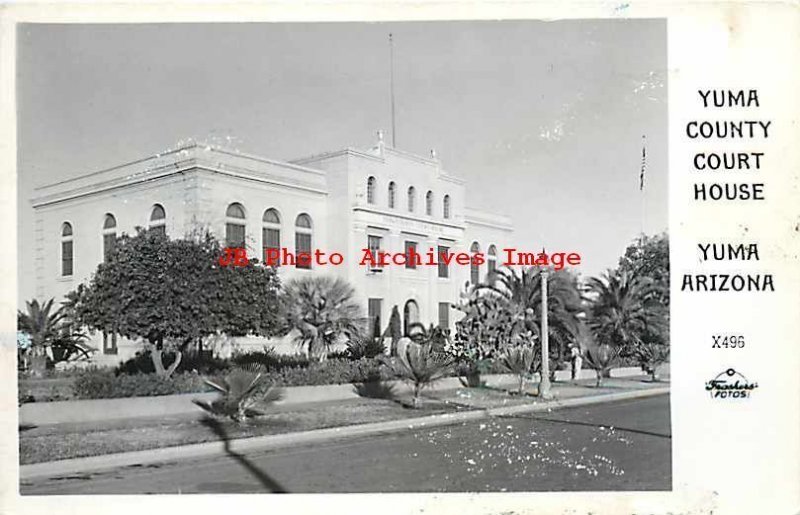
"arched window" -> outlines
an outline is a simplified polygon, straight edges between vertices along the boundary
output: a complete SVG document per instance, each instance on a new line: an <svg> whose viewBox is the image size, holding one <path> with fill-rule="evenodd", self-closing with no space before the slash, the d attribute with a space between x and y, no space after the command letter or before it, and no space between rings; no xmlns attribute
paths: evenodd
<svg viewBox="0 0 800 515"><path fill-rule="evenodd" d="M73 230L72 225L68 222L63 222L61 230L61 275L67 277L73 275L73 264L74 260L73 249Z"/></svg>
<svg viewBox="0 0 800 515"><path fill-rule="evenodd" d="M408 192L407 194L408 198L407 202L408 206L408 211L410 212L414 212L415 208L415 200L416 194L415 189L412 185L408 188Z"/></svg>
<svg viewBox="0 0 800 515"><path fill-rule="evenodd" d="M425 201L425 211L426 215L431 216L432 216L433 208L433 195L432 191L428 191L426 194Z"/></svg>
<svg viewBox="0 0 800 515"><path fill-rule="evenodd" d="M264 263L271 266L279 266L280 262L280 225L281 221L279 213L276 209L270 208L265 211L262 218L262 247Z"/></svg>
<svg viewBox="0 0 800 515"><path fill-rule="evenodd" d="M449 219L451 215L451 206L450 197L449 195L445 195L443 199L443 216L445 219Z"/></svg>
<svg viewBox="0 0 800 515"><path fill-rule="evenodd" d="M472 285L476 285L479 283L480 273L480 267L473 258L470 262L470 282ZM475 254L480 252L480 247L478 242L473 242L470 248L470 253L474 255Z"/></svg>
<svg viewBox="0 0 800 515"><path fill-rule="evenodd" d="M245 211L242 205L238 203L231 203L226 210L226 246L230 248L245 248L246 225L245 220L246 216Z"/></svg>
<svg viewBox="0 0 800 515"><path fill-rule="evenodd" d="M375 204L375 194L376 180L374 176L370 176L367 181L367 204Z"/></svg>
<svg viewBox="0 0 800 515"><path fill-rule="evenodd" d="M311 269L312 243L312 221L309 215L303 213L297 216L295 224L295 264L296 268L307 269ZM301 259L301 253L303 256Z"/></svg>
<svg viewBox="0 0 800 515"><path fill-rule="evenodd" d="M418 325L420 322L419 306L412 298L405 303L404 307L403 334L406 336L411 336L415 331L419 331L420 329Z"/></svg>
<svg viewBox="0 0 800 515"><path fill-rule="evenodd" d="M394 210L396 203L396 185L394 181L391 181L388 186L388 207Z"/></svg>
<svg viewBox="0 0 800 515"><path fill-rule="evenodd" d="M150 217L149 226L150 230L166 235L166 219L165 210L161 204L155 204L152 208Z"/></svg>
<svg viewBox="0 0 800 515"><path fill-rule="evenodd" d="M103 252L104 260L107 259L108 254L113 250L116 242L116 227L117 225L115 217L111 214L107 213L104 218L102 235L103 233Z"/></svg>
<svg viewBox="0 0 800 515"><path fill-rule="evenodd" d="M496 264L497 262L497 251L495 245L490 245L488 249L487 272L487 278L491 280L493 274L497 268Z"/></svg>

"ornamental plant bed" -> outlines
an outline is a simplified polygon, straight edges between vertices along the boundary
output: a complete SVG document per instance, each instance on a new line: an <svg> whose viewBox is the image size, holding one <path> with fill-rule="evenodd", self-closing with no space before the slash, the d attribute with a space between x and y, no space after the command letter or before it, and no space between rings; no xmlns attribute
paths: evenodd
<svg viewBox="0 0 800 515"><path fill-rule="evenodd" d="M20 464L27 464L115 453L184 445L219 440L214 434L200 422L203 414L199 408L195 415L111 421L100 423L62 424L37 427L20 427ZM375 422L387 421L460 411L465 408L428 398L418 409L408 409L398 402L380 399L357 399L333 403L319 404L295 410L268 414L240 425L227 421L221 421L231 438L245 438Z"/></svg>

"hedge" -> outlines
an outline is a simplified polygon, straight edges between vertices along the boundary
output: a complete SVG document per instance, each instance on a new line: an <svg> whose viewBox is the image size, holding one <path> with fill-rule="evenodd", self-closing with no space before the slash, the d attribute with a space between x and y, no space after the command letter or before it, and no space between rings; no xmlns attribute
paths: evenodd
<svg viewBox="0 0 800 515"><path fill-rule="evenodd" d="M163 378L151 373L131 374L118 374L109 369L91 369L83 372L76 377L73 384L74 398L83 399L114 398L144 396L151 396L202 392L211 390L203 381L204 376L196 372L175 373L169 378ZM273 384L283 386L342 384L390 379L389 375L378 359L364 358L358 360L340 359L329 359L323 362L314 362L302 361L290 358L287 362L293 365L275 366L267 372ZM225 374L224 369L208 377ZM254 361L245 360L240 364L245 365Z"/></svg>
<svg viewBox="0 0 800 515"><path fill-rule="evenodd" d="M153 374L116 375L113 370L101 369L92 369L84 372L76 377L73 384L73 390L76 398L83 399L115 398L166 395L182 393L194 393L207 391L211 389L204 383L202 376L196 373L181 373L175 374L169 378L163 378Z"/></svg>

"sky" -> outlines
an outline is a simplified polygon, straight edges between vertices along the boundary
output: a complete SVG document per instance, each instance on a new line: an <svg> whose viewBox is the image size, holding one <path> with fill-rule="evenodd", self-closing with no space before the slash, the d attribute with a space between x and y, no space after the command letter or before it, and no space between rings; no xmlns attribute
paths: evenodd
<svg viewBox="0 0 800 515"><path fill-rule="evenodd" d="M568 20L547 22L524 21L367 23L230 23L225 24L19 25L17 75L20 278L32 276L33 223L32 188L152 155L191 139L270 158L287 160L345 147L368 148L376 142L376 130L383 129L391 142L389 33L393 33L397 148L426 156L435 148L445 170L467 180L467 205L511 216L519 249L577 252L582 255L581 275L595 275L614 265L629 243L643 231L650 235L667 229L667 142L666 25L664 20ZM638 190L643 145L647 154L644 192Z"/></svg>

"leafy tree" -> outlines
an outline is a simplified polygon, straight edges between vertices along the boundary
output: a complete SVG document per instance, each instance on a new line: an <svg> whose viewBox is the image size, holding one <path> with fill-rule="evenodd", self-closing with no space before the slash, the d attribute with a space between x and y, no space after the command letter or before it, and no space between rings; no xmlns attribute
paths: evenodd
<svg viewBox="0 0 800 515"><path fill-rule="evenodd" d="M598 344L605 344L621 350L629 350L652 335L665 335L668 329L667 309L661 301L662 295L661 287L650 278L643 276L637 276L625 270L614 272L607 272L602 278L591 278L588 283L588 290L591 301L591 314L588 323Z"/></svg>
<svg viewBox="0 0 800 515"><path fill-rule="evenodd" d="M669 241L666 233L652 236L642 236L627 247L624 255L620 258L618 270L639 277L646 277L651 279L658 289L660 300L665 306L669 306Z"/></svg>
<svg viewBox="0 0 800 515"><path fill-rule="evenodd" d="M157 232L138 229L135 236L122 235L87 285L81 285L70 298L70 304L80 322L91 329L114 332L131 339L142 339L151 356L157 375L169 377L179 365L183 353L191 343L219 332L240 335L251 333L270 337L279 331L278 278L272 268L260 266L253 260L244 266L223 267L218 264L222 249L217 240L207 233L183 239L172 240ZM161 354L167 350L175 352L175 360L165 368Z"/></svg>
<svg viewBox="0 0 800 515"><path fill-rule="evenodd" d="M343 337L351 338L360 336L363 331L365 320L361 315L360 305L355 301L355 290L342 278L326 276L314 276L290 280L286 286L283 301L288 329L294 332L294 339L306 352L308 357L318 356L320 361L324 360L330 347Z"/></svg>
<svg viewBox="0 0 800 515"><path fill-rule="evenodd" d="M26 350L31 356L31 370L34 375L43 375L47 363L48 351L54 362L66 361L75 356L81 356L88 359L93 349L84 343L88 338L85 334L73 330L73 325L68 307L63 306L53 311L54 298L40 304L38 300L26 301L26 312L18 311L17 316L18 330L28 335L30 342L30 347Z"/></svg>

